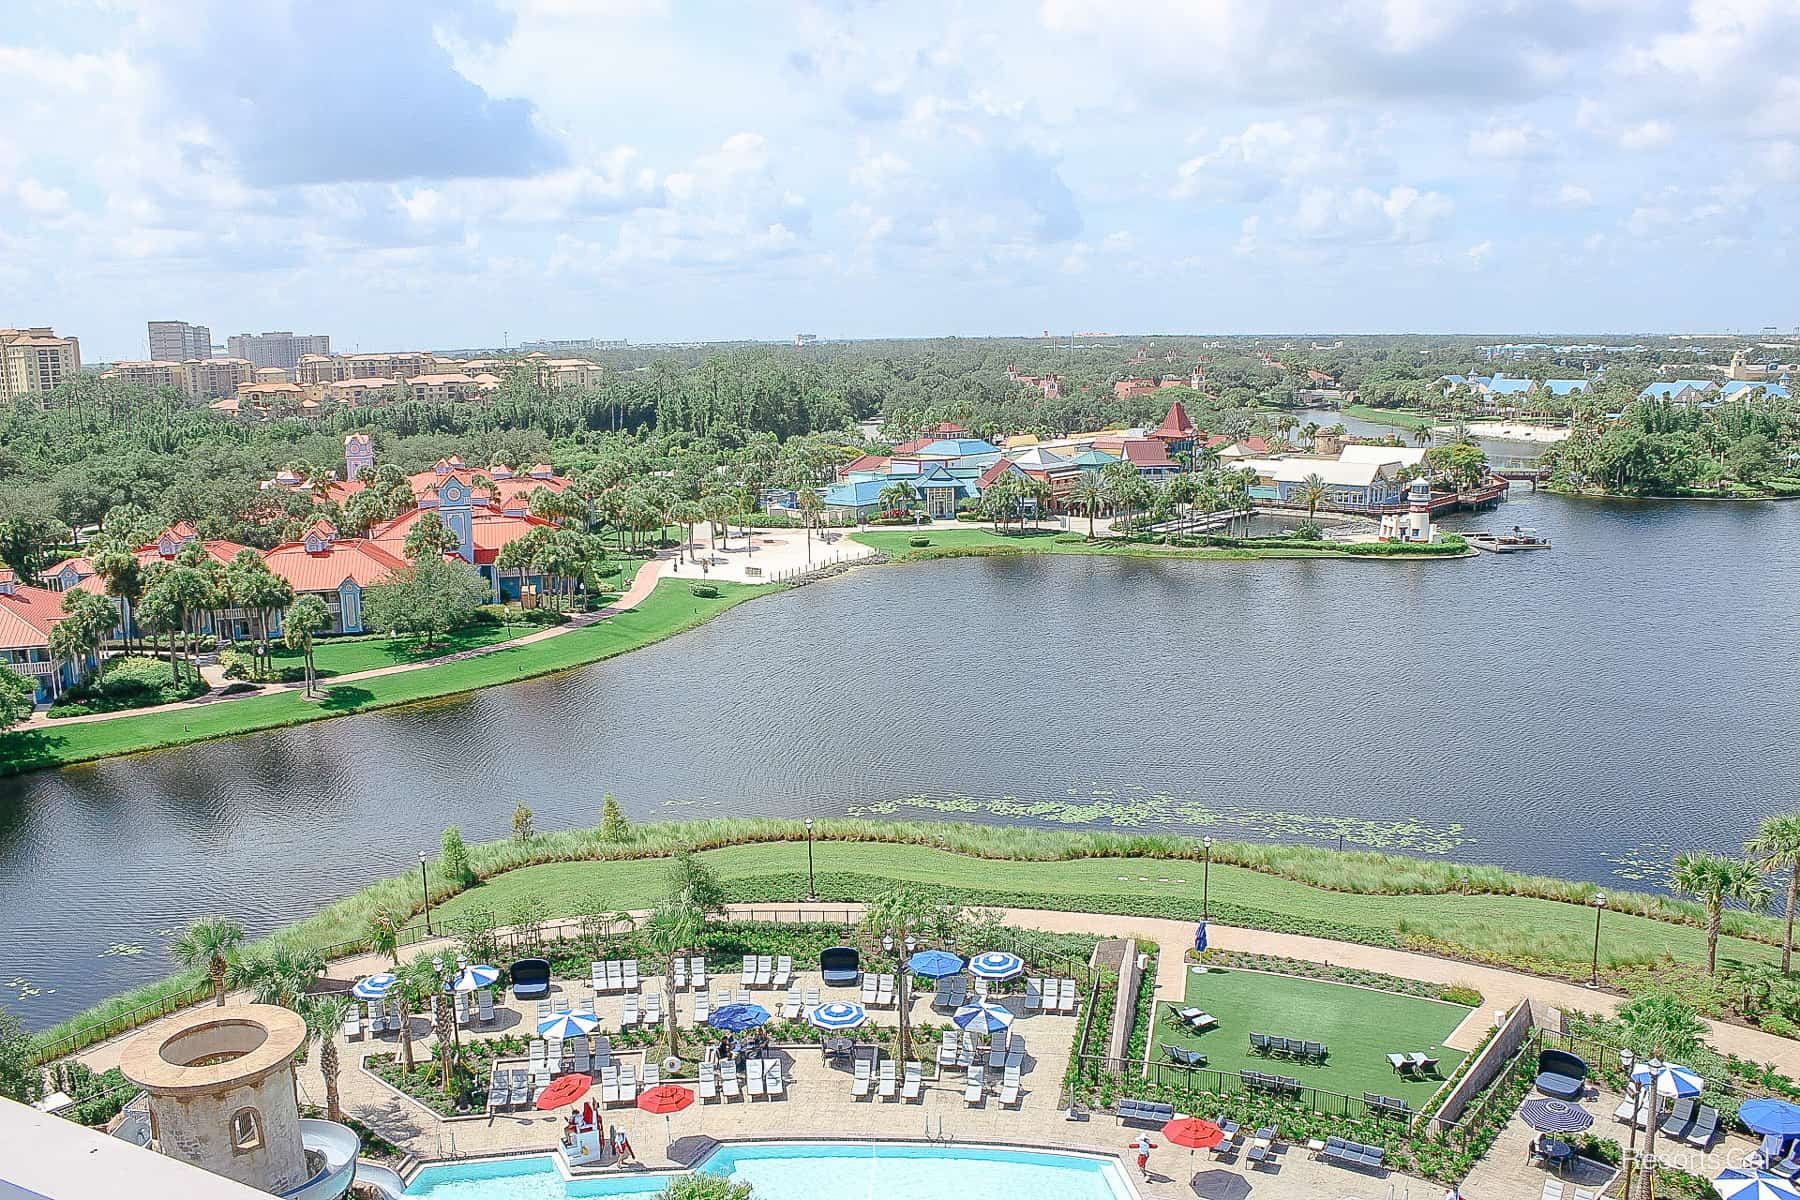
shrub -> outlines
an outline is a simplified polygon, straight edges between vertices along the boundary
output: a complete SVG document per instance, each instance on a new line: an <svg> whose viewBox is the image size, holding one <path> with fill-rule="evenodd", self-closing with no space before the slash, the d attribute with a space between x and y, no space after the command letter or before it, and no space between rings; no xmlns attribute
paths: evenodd
<svg viewBox="0 0 1800 1200"><path fill-rule="evenodd" d="M471 866L468 850L457 826L447 827L442 835L440 865L440 872L444 878L461 886L465 886L475 881L475 874Z"/></svg>
<svg viewBox="0 0 1800 1200"><path fill-rule="evenodd" d="M1308 520L1295 527L1291 532L1290 536L1295 539L1315 542L1324 540L1322 527L1315 521Z"/></svg>
<svg viewBox="0 0 1800 1200"><path fill-rule="evenodd" d="M508 621L507 607L502 604L490 604L479 606L471 612L463 623L464 626L485 626L489 627L502 625Z"/></svg>
<svg viewBox="0 0 1800 1200"><path fill-rule="evenodd" d="M562 625L570 619L568 614L545 608L523 609L516 615L515 620L527 625L544 626Z"/></svg>
<svg viewBox="0 0 1800 1200"><path fill-rule="evenodd" d="M1083 543L1088 539L1083 535L1071 532L1055 535L1052 539L1054 543L1067 545Z"/></svg>
<svg viewBox="0 0 1800 1200"><path fill-rule="evenodd" d="M109 660L103 680L94 678L64 692L46 714L53 718L124 710L187 700L206 693L211 687L190 668L184 666L177 681L171 682L167 662L140 656L130 656Z"/></svg>
<svg viewBox="0 0 1800 1200"><path fill-rule="evenodd" d="M226 685L221 691L221 696L232 696L256 692L261 690L258 684L243 680L239 680Z"/></svg>
<svg viewBox="0 0 1800 1200"><path fill-rule="evenodd" d="M621 807L611 793L604 794L600 828L601 839L610 842L623 842L629 837L630 829Z"/></svg>
<svg viewBox="0 0 1800 1200"><path fill-rule="evenodd" d="M1483 995L1475 989L1466 985L1458 984L1452 984L1443 988L1439 994L1439 998L1448 1002L1473 1007L1477 1007L1483 1003Z"/></svg>
<svg viewBox="0 0 1800 1200"><path fill-rule="evenodd" d="M909 546L916 548L928 547L930 543L929 537L923 536L914 536L909 539Z"/></svg>
<svg viewBox="0 0 1800 1200"><path fill-rule="evenodd" d="M698 583L691 586L691 593L696 597L705 599L716 598L719 594L718 588L714 585L709 583Z"/></svg>
<svg viewBox="0 0 1800 1200"><path fill-rule="evenodd" d="M521 800L516 807L512 819L512 828L513 836L519 843L527 843L536 835L533 810Z"/></svg>

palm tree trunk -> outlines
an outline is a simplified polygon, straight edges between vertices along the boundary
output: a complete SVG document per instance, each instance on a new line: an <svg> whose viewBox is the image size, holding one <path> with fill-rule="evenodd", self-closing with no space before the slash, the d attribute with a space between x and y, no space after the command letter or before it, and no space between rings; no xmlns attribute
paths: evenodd
<svg viewBox="0 0 1800 1200"><path fill-rule="evenodd" d="M343 1117L339 1087L339 1054L334 1040L329 1034L320 1039L320 1067L324 1080L327 1116L329 1120L342 1123Z"/></svg>
<svg viewBox="0 0 1800 1200"><path fill-rule="evenodd" d="M1788 885L1781 971L1785 974L1790 972L1796 907L1800 902L1800 861L1796 861Z"/></svg>
<svg viewBox="0 0 1800 1200"><path fill-rule="evenodd" d="M209 970L216 1006L223 1006L225 1002L225 986L226 964L222 958L214 958L209 964Z"/></svg>
<svg viewBox="0 0 1800 1200"><path fill-rule="evenodd" d="M409 1074L415 1067L414 1049L410 1023L412 1013L410 1000L403 995L399 999L400 1032L403 1064Z"/></svg>
<svg viewBox="0 0 1800 1200"><path fill-rule="evenodd" d="M1708 943L1708 976L1716 974L1716 954L1722 919L1722 905L1709 903L1708 910L1707 935Z"/></svg>

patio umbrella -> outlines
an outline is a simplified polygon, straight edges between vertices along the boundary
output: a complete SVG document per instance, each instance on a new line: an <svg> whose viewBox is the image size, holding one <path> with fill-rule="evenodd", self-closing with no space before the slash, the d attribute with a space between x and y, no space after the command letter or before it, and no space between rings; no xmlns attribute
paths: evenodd
<svg viewBox="0 0 1800 1200"><path fill-rule="evenodd" d="M941 979L958 974L964 969L965 963L960 956L941 950L924 950L913 953L908 962L908 968L914 975L931 979Z"/></svg>
<svg viewBox="0 0 1800 1200"><path fill-rule="evenodd" d="M665 1115L665 1144L672 1144L672 1131L671 1114L684 1109L693 1103L696 1094L687 1088L671 1084L665 1084L650 1089L640 1094L637 1100L637 1106L647 1113Z"/></svg>
<svg viewBox="0 0 1800 1200"><path fill-rule="evenodd" d="M462 968L446 985L446 990L461 992L469 992L494 986L499 979L499 972L496 968L486 965L475 965Z"/></svg>
<svg viewBox="0 0 1800 1200"><path fill-rule="evenodd" d="M1195 1174L1190 1181L1190 1188L1203 1200L1247 1200L1252 1191L1251 1183L1241 1175L1229 1170L1216 1169Z"/></svg>
<svg viewBox="0 0 1800 1200"><path fill-rule="evenodd" d="M1800 1135L1800 1107L1788 1102L1774 1099L1760 1098L1746 1101L1738 1109L1738 1119L1755 1133L1788 1137Z"/></svg>
<svg viewBox="0 0 1800 1200"><path fill-rule="evenodd" d="M712 1012L708 1023L712 1028L728 1032L739 1032L766 1024L770 1019L770 1012L760 1005L735 1003L720 1007Z"/></svg>
<svg viewBox="0 0 1800 1200"><path fill-rule="evenodd" d="M1729 1169L1714 1180L1713 1186L1723 1200L1800 1200L1800 1193L1792 1182L1782 1177L1765 1172Z"/></svg>
<svg viewBox="0 0 1800 1200"><path fill-rule="evenodd" d="M601 1023L596 1014L584 1011L555 1014L538 1022L536 1027L538 1036L563 1040L586 1036L598 1029Z"/></svg>
<svg viewBox="0 0 1800 1200"><path fill-rule="evenodd" d="M1593 1122L1592 1115L1578 1105L1555 1099L1532 1098L1523 1103L1518 1114L1536 1131L1550 1133L1571 1133L1587 1129Z"/></svg>
<svg viewBox="0 0 1800 1200"><path fill-rule="evenodd" d="M1013 1014L1001 1005L984 1002L977 1002L964 1005L956 1010L952 1017L953 1023L960 1029L990 1034L1009 1028L1014 1019Z"/></svg>
<svg viewBox="0 0 1800 1200"><path fill-rule="evenodd" d="M854 1028L863 1024L867 1017L866 1011L862 1005L843 1001L835 1001L817 1006L809 1016L809 1023L823 1030L841 1030Z"/></svg>
<svg viewBox="0 0 1800 1200"><path fill-rule="evenodd" d="M1193 1149L1214 1147L1224 1141L1224 1131L1214 1122L1190 1117L1184 1117L1168 1122L1162 1129L1162 1133L1173 1144Z"/></svg>
<svg viewBox="0 0 1800 1200"><path fill-rule="evenodd" d="M366 1000L381 1000L397 981L397 977L391 973L380 973L365 978L357 982L352 990L356 997Z"/></svg>
<svg viewBox="0 0 1800 1200"><path fill-rule="evenodd" d="M588 1092L592 1081L588 1075L571 1073L558 1078L544 1088L535 1105L538 1110L546 1111L572 1104Z"/></svg>
<svg viewBox="0 0 1800 1200"><path fill-rule="evenodd" d="M1637 1064L1631 1071L1632 1080L1642 1086L1648 1086L1653 1082L1659 1095L1681 1098L1697 1096L1704 1090L1704 1079L1691 1069L1679 1065L1664 1063L1654 1065L1647 1062Z"/></svg>
<svg viewBox="0 0 1800 1200"><path fill-rule="evenodd" d="M967 969L971 975L992 981L1002 981L1012 979L1023 973L1024 969L1023 961L1017 956L1009 953L994 951L990 951L979 955L970 960Z"/></svg>

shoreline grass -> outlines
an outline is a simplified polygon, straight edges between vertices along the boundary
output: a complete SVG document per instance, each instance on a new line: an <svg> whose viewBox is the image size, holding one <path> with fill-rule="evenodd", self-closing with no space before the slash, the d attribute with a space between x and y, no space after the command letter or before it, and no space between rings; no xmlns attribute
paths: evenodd
<svg viewBox="0 0 1800 1200"><path fill-rule="evenodd" d="M468 659L324 687L322 699L308 700L297 689L103 721L18 729L0 736L0 776L268 730L450 696L584 666L648 645L692 628L749 599L783 589L783 585L715 584L720 594L709 598L694 597L688 580L662 580L641 604L598 623L528 644L511 644Z"/></svg>
<svg viewBox="0 0 1800 1200"><path fill-rule="evenodd" d="M1389 560L1411 561L1460 557L1454 553L1371 554L1306 546L1167 547L1126 541L1088 540L1075 529L1064 531L1056 529L998 533L988 529L959 527L955 529L874 529L851 534L852 538L885 554L891 562L911 562L964 557L998 557L1043 554L1139 558L1160 560L1243 561L1270 559ZM928 537L930 544L921 548L910 544L914 536ZM1059 541L1072 535L1082 540Z"/></svg>
<svg viewBox="0 0 1800 1200"><path fill-rule="evenodd" d="M1585 977L1596 885L1475 865L1356 850L1219 841L1212 849L1212 909L1218 921L1420 949L1541 974ZM1193 839L1173 836L926 822L873 822L828 818L814 822L820 897L833 902L867 897L884 879L907 878L954 890L967 903L1182 918L1198 915L1198 849ZM430 872L434 921L476 905L494 908L503 921L515 897L530 893L572 911L603 901L606 910L651 904L661 892L667 858L679 849L696 850L722 873L737 900L801 899L806 888L806 832L802 821L770 818L726 818L637 826L621 841L606 841L594 827L470 845L470 862L480 883L463 889ZM1704 913L1697 905L1666 896L1609 889L1601 965L1625 975L1651 961L1697 962L1704 957ZM417 874L408 872L367 886L258 941L317 949L362 943L377 910L414 920L420 912ZM54 1042L137 1007L193 991L198 977L187 972L144 985L59 1023L40 1036ZM1779 955L1780 921L1733 910L1726 913L1722 956L1772 962Z"/></svg>
<svg viewBox="0 0 1800 1200"><path fill-rule="evenodd" d="M1359 404L1350 404L1341 409L1343 415L1377 424L1387 425L1410 430L1425 428L1441 423L1438 419L1429 414L1412 410L1380 408Z"/></svg>

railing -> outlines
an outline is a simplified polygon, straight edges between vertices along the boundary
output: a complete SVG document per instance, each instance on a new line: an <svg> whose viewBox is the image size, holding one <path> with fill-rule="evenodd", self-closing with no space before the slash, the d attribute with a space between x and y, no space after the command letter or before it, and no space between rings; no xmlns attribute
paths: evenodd
<svg viewBox="0 0 1800 1200"><path fill-rule="evenodd" d="M50 674L54 671L56 664L52 662L19 662L13 661L4 664L17 674L29 676L45 676Z"/></svg>
<svg viewBox="0 0 1800 1200"><path fill-rule="evenodd" d="M1304 1084L1281 1093L1246 1083L1237 1071L1203 1067L1187 1068L1160 1061L1151 1063L1144 1078L1155 1085L1194 1095L1231 1096L1285 1096L1289 1101L1305 1105L1313 1111L1325 1115L1348 1116L1390 1116L1399 1124L1402 1113L1371 1107L1359 1096L1352 1096ZM1076 1059L1095 1068L1100 1075L1122 1073L1114 1068L1114 1061L1103 1055L1079 1052ZM1200 1106L1188 1105L1185 1110L1200 1111ZM1128 1079L1138 1079L1135 1070Z"/></svg>
<svg viewBox="0 0 1800 1200"><path fill-rule="evenodd" d="M827 556L809 563L765 576L769 582L797 582L821 573L841 563L859 561L866 556L857 556L847 555L842 552L834 552Z"/></svg>

